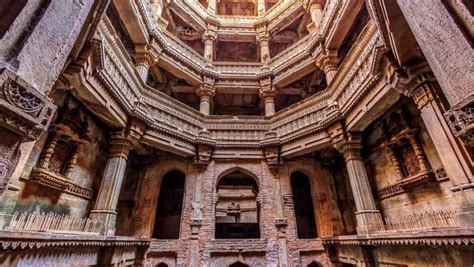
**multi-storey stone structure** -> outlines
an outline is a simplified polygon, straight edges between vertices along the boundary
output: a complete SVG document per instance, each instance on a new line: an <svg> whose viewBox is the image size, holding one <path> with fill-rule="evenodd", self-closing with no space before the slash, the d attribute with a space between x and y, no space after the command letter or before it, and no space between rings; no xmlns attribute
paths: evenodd
<svg viewBox="0 0 474 267"><path fill-rule="evenodd" d="M8 0L0 2L0 198L0 264L4 266L112 265L193 266L471 266L474 262L474 162L473 7L469 1L453 0L386 0L72 0Z"/></svg>

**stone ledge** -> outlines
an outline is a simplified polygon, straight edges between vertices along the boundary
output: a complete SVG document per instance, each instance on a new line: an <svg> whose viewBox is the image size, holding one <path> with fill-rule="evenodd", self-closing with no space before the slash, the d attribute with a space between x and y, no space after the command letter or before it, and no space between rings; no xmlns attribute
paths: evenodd
<svg viewBox="0 0 474 267"><path fill-rule="evenodd" d="M373 234L366 236L351 235L347 236L342 236L330 238L323 238L323 244L326 245L421 245L444 246L449 246L474 245L474 228L432 228L427 230L412 231L388 232Z"/></svg>
<svg viewBox="0 0 474 267"><path fill-rule="evenodd" d="M73 234L58 234L42 232L12 231L1 230L0 233L0 250L15 249L29 249L45 247L53 247L55 246L60 247L83 246L98 246L102 247L107 246L115 246L113 247L122 246L147 246L151 243L149 239L118 236L109 237L111 236L100 236L89 234L85 232L81 235Z"/></svg>

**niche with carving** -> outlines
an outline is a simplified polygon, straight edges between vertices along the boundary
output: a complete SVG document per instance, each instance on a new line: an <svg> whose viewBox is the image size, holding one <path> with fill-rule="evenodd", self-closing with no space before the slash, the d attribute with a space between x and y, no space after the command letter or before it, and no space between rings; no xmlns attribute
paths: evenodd
<svg viewBox="0 0 474 267"><path fill-rule="evenodd" d="M256 181L251 177L243 173L237 171L227 175L220 179L217 188L218 198L215 210L215 218L216 228L215 233L216 239L233 239L260 238L258 203L257 204L258 187Z"/></svg>
<svg viewBox="0 0 474 267"><path fill-rule="evenodd" d="M403 188L408 188L428 181L434 177L429 163L427 159L421 143L418 136L420 131L419 128L415 127L410 119L410 114L403 108L398 111L391 114L390 118L383 121L383 131L385 136L385 140L383 146L387 148L390 158L395 168L398 179L397 184Z"/></svg>

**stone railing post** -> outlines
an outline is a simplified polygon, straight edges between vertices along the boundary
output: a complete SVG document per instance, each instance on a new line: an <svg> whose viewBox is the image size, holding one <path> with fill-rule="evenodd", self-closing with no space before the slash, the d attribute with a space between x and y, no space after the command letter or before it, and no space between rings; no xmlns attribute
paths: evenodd
<svg viewBox="0 0 474 267"><path fill-rule="evenodd" d="M116 210L121 188L125 173L129 152L133 145L137 142L144 132L146 127L143 123L133 120L129 127L111 133L110 150L109 155L96 201L94 209L91 211L90 218L101 221L100 235L114 235L116 227L116 218L117 214Z"/></svg>
<svg viewBox="0 0 474 267"><path fill-rule="evenodd" d="M361 150L362 146L361 141L361 135L357 133L349 133L343 134L342 129L337 136L332 136L335 147L342 153L344 157L352 191L353 193L356 209L357 233L360 234L369 234L378 231L383 230L384 226L380 211L376 207L370 186L368 177L364 163L361 156Z"/></svg>

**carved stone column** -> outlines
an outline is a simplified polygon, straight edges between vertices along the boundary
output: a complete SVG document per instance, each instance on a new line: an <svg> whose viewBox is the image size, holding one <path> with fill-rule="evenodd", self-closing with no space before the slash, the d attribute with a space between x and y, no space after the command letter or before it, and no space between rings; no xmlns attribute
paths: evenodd
<svg viewBox="0 0 474 267"><path fill-rule="evenodd" d="M338 67L339 59L337 55L337 51L327 50L319 56L316 60L316 64L319 68L323 70L326 76L326 82L328 85L331 83L337 72Z"/></svg>
<svg viewBox="0 0 474 267"><path fill-rule="evenodd" d="M321 27L323 16L323 6L321 2L317 0L313 0L309 5L309 6L308 10L311 16L312 22L308 27L309 28L311 32L319 31Z"/></svg>
<svg viewBox="0 0 474 267"><path fill-rule="evenodd" d="M262 16L266 11L265 0L257 0L257 14L258 16Z"/></svg>
<svg viewBox="0 0 474 267"><path fill-rule="evenodd" d="M149 50L147 46L138 46L135 48L136 52L135 60L136 62L136 68L138 73L142 80L146 83L148 76L149 70L152 65L155 64L158 58L153 55Z"/></svg>
<svg viewBox="0 0 474 267"><path fill-rule="evenodd" d="M154 14L154 15L157 21L160 17L161 17L163 8L163 5L162 0L151 0L152 14Z"/></svg>
<svg viewBox="0 0 474 267"><path fill-rule="evenodd" d="M364 163L361 156L361 150L362 146L361 141L361 137L359 134L349 133L344 137L335 142L335 146L343 155L345 160L349 178L353 194L356 207L357 233L360 234L367 234L383 229L383 222L380 212L376 207L370 186Z"/></svg>
<svg viewBox="0 0 474 267"><path fill-rule="evenodd" d="M260 96L263 101L265 110L265 116L272 116L275 112L275 106L274 101L276 94L277 94L276 89L272 84L271 78L265 78L260 81Z"/></svg>
<svg viewBox="0 0 474 267"><path fill-rule="evenodd" d="M210 115L211 106L215 93L214 84L214 80L205 78L203 82L197 91L197 94L200 98L200 112L205 115Z"/></svg>
<svg viewBox="0 0 474 267"><path fill-rule="evenodd" d="M420 111L421 116L428 132L437 150L444 167L453 184L453 191L465 190L470 188L474 189L474 181L472 167L466 158L464 150L457 141L443 116L444 109L436 91L437 84L430 73L423 73L414 78L410 88L406 88L406 94L411 95Z"/></svg>
<svg viewBox="0 0 474 267"><path fill-rule="evenodd" d="M110 148L109 155L96 201L95 206L90 215L91 219L95 219L101 222L100 234L105 235L114 235L116 227L116 210L121 188L125 173L130 148L137 142L144 132L145 128L144 124L135 120L127 129L118 130L111 133Z"/></svg>
<svg viewBox="0 0 474 267"><path fill-rule="evenodd" d="M261 62L263 63L267 62L270 58L270 51L269 44L270 38L267 32L258 35L258 40L260 48Z"/></svg>
<svg viewBox="0 0 474 267"><path fill-rule="evenodd" d="M211 31L206 31L203 36L202 39L204 43L204 56L207 60L211 61L213 60L214 46L214 42L215 42L217 38L217 34L215 32Z"/></svg>
<svg viewBox="0 0 474 267"><path fill-rule="evenodd" d="M217 0L208 0L208 6L207 10L210 14L214 15L216 14L217 6Z"/></svg>
<svg viewBox="0 0 474 267"><path fill-rule="evenodd" d="M49 169L50 165L50 160L53 154L58 142L60 138L60 136L54 132L51 132L44 149L42 152L40 159L39 165L40 167L45 169Z"/></svg>
<svg viewBox="0 0 474 267"><path fill-rule="evenodd" d="M419 70L411 69L412 73L409 74L410 78L405 81L402 79L396 79L394 83L395 88L404 94L412 97L420 112L420 115L437 151L441 161L452 184L451 192L461 192L462 203L458 219L459 226L472 226L472 221L474 221L474 184L473 167L467 156L467 152L454 135L443 115L445 111L437 92L440 90L432 74L425 68L422 65Z"/></svg>

